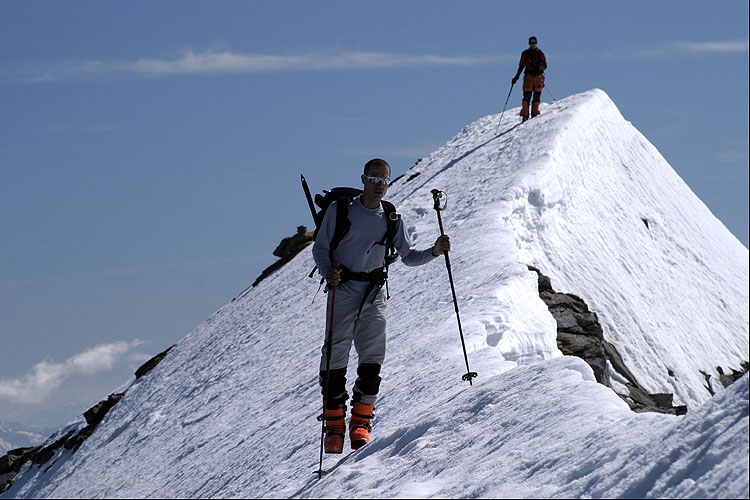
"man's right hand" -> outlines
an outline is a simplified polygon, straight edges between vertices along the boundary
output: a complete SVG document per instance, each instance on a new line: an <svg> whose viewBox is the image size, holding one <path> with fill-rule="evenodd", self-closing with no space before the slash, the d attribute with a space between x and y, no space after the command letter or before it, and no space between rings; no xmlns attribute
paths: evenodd
<svg viewBox="0 0 750 500"><path fill-rule="evenodd" d="M340 275L341 271L340 267L340 263L333 263L329 268L326 275L326 280L329 286L337 286L341 280Z"/></svg>
<svg viewBox="0 0 750 500"><path fill-rule="evenodd" d="M520 77L516 76L512 79L512 85L514 85L518 80L519 78Z"/></svg>

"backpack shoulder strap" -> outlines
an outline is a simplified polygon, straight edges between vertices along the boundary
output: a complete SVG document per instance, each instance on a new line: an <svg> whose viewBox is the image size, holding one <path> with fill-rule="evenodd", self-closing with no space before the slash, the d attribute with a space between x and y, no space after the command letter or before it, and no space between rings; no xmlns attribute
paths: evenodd
<svg viewBox="0 0 750 500"><path fill-rule="evenodd" d="M336 200L336 222L333 236L329 245L329 254L331 262L333 262L333 252L349 231L351 224L348 218L349 204L349 199L346 197L341 197Z"/></svg>
<svg viewBox="0 0 750 500"><path fill-rule="evenodd" d="M397 213L394 205L388 201L382 200L381 203L385 212L387 228L384 240L380 242L386 246L386 263L389 259L394 261L397 255L393 241L398 227L398 223L401 215Z"/></svg>

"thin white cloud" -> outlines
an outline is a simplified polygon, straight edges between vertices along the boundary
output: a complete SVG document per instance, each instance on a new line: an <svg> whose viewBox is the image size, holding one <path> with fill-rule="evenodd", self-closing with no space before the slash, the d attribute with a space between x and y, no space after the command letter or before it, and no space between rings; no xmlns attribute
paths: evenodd
<svg viewBox="0 0 750 500"><path fill-rule="evenodd" d="M6 400L14 403L29 404L39 403L43 401L68 379L75 376L90 376L111 370L134 348L144 343L135 339L132 343L123 341L99 345L72 356L62 363L43 361L37 364L26 374L19 378L4 379L0 380L0 400Z"/></svg>
<svg viewBox="0 0 750 500"><path fill-rule="evenodd" d="M194 74L217 73L256 73L286 71L375 68L385 68L415 66L471 66L481 63L484 59L475 57L449 57L429 55L409 55L375 52L360 52L331 54L321 53L282 56L257 54L238 54L227 51L196 53L191 51L179 59L171 61L165 60L141 59L132 63L112 66L122 71L149 74Z"/></svg>
<svg viewBox="0 0 750 500"><path fill-rule="evenodd" d="M507 58L502 56L444 56L428 54L414 55L383 52L314 52L303 54L280 55L249 53L237 53L225 49L200 52L188 50L175 59L161 59L141 58L134 60L90 61L70 61L47 64L29 64L17 70L13 80L34 83L91 78L114 77L126 75L138 77L180 75L249 74L296 71L345 70L440 66L459 66L468 67L488 64Z"/></svg>
<svg viewBox="0 0 750 500"><path fill-rule="evenodd" d="M715 41L693 42L674 42L661 45L646 49L636 49L630 55L637 57L664 57L674 55L697 55L747 53L750 45L749 40L745 40ZM616 57L617 53L607 52L604 57Z"/></svg>
<svg viewBox="0 0 750 500"><path fill-rule="evenodd" d="M747 165L749 161L748 152L747 150L742 151L738 150L722 150L724 151L719 151L715 154L715 158L719 161L723 163L738 164L742 164Z"/></svg>
<svg viewBox="0 0 750 500"><path fill-rule="evenodd" d="M703 42L680 42L672 44L675 50L686 52L703 54L708 53L729 53L748 52L750 44L748 40L737 40L733 41Z"/></svg>

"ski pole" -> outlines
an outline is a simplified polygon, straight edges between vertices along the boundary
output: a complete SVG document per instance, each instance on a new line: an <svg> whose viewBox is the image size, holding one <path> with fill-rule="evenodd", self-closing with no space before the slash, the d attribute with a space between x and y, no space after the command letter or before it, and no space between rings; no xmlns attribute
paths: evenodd
<svg viewBox="0 0 750 500"><path fill-rule="evenodd" d="M499 129L500 124L502 120L503 115L508 103L510 97L512 92L512 89L515 83L513 82L511 86L507 97L502 111L500 119L496 128L494 136L495 135L496 135Z"/></svg>
<svg viewBox="0 0 750 500"><path fill-rule="evenodd" d="M319 469L314 472L318 474L318 479L321 479L323 474L328 471L323 470L323 454L326 424L325 414L326 406L329 394L330 364L332 353L333 327L334 317L334 307L336 286L331 286L330 291L331 295L330 320L325 344L326 348L326 366L324 386L323 413L321 417L322 427L321 431Z"/></svg>
<svg viewBox="0 0 750 500"><path fill-rule="evenodd" d="M552 94L548 86L545 81L545 85L544 86L547 90L547 91L553 99L559 110L560 109L561 109L560 105Z"/></svg>
<svg viewBox="0 0 750 500"><path fill-rule="evenodd" d="M472 379L478 376L478 374L470 370L460 318L456 295L449 256L447 251L444 251L445 260L455 309L464 357L467 369L467 373L462 376L462 380L467 381L473 386ZM433 196L434 204L434 208L437 213L440 228L441 236L445 235L442 221L441 212L445 207L445 205L441 206L440 202L440 198L444 197L445 193L434 188L431 192Z"/></svg>

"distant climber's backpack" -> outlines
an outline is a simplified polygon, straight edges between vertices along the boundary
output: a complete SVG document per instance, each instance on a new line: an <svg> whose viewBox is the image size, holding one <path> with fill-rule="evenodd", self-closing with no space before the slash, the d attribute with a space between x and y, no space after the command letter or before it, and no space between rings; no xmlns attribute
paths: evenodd
<svg viewBox="0 0 750 500"><path fill-rule="evenodd" d="M530 59L528 62L527 68L531 71L535 73L543 73L547 69L547 65L541 54L542 54L541 50L535 50L527 49L527 55Z"/></svg>

